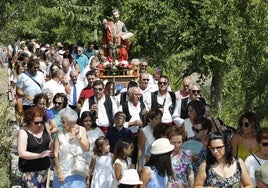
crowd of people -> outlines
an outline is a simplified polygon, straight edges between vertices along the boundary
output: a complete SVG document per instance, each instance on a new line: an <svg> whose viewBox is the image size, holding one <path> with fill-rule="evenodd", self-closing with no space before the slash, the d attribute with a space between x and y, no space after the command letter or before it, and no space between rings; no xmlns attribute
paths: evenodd
<svg viewBox="0 0 268 188"><path fill-rule="evenodd" d="M9 59L12 72L10 79L11 89L17 114L17 122L20 126L18 137L19 168L21 172L21 179L24 188L44 187L50 179L47 175L49 171L53 173L53 188L82 187L103 188L126 187L168 187L172 188L183 187L267 187L268 183L267 165L268 159L268 129L261 126L255 113L247 112L240 116L235 131L228 128L220 121L212 116L210 107L202 96L201 87L189 77L183 78L183 86L181 90L175 92L171 90L171 83L168 76L164 75L161 67L153 67L152 76L147 70L149 62L143 59L135 59L135 66L139 66L139 76L137 80L131 80L125 88L107 80L102 80L99 76L99 69L103 68L102 61L98 55L99 51L94 48L94 43L89 42L87 46L80 42L73 46L66 43L58 43L54 46L49 44L40 44L34 39L29 42L21 42L13 50ZM105 22L107 28L111 23ZM118 20L118 12L114 12ZM113 53L106 50L106 53Z"/></svg>

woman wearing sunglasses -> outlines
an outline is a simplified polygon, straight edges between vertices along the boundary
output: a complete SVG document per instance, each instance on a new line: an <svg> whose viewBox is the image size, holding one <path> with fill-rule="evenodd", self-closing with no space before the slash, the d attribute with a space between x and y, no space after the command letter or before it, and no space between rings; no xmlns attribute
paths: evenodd
<svg viewBox="0 0 268 188"><path fill-rule="evenodd" d="M59 111L63 109L64 108L66 108L68 101L67 103L67 98L65 94L63 93L57 93L53 98L53 105L54 105L52 109L51 109L55 117L57 123L58 129L63 129L62 123L61 122L61 118L59 114Z"/></svg>
<svg viewBox="0 0 268 188"><path fill-rule="evenodd" d="M242 159L238 158L234 158L233 153L232 147L230 143L230 135L225 132L216 132L210 134L208 143L207 148L207 157L206 161L201 164L198 171L194 185L195 188L202 187L210 187L233 188L241 188L239 187L254 188L250 178L245 165Z"/></svg>
<svg viewBox="0 0 268 188"><path fill-rule="evenodd" d="M212 126L212 124L210 120L202 116L201 116L194 118L194 121L192 129L193 131L195 136L191 138L190 139L190 140L194 140L200 142L203 146L202 150L199 153L199 154L193 156L192 159L192 164L194 173L196 176L199 167L202 162L202 161L206 160L206 152L207 148L206 147L208 143L208 135L210 134Z"/></svg>
<svg viewBox="0 0 268 188"><path fill-rule="evenodd" d="M252 112L246 112L239 118L237 130L237 134L233 136L232 141L232 145L234 153L234 156L237 156L244 160L252 153L257 151L259 150L259 146L258 146L256 137L258 129L259 129L259 123L257 119L256 114Z"/></svg>
<svg viewBox="0 0 268 188"><path fill-rule="evenodd" d="M255 170L265 163L268 163L268 128L263 128L257 132L257 141L260 148L261 149L257 152L252 154L246 158L245 163L249 172L251 179L255 187L256 185L255 174ZM268 169L267 170L268 172Z"/></svg>
<svg viewBox="0 0 268 188"><path fill-rule="evenodd" d="M48 131L50 131L46 127L44 123L46 119L46 114L43 108L36 106L30 108L25 112L24 116L24 120L25 126L20 129L18 135L18 144L19 164L19 168L21 172L22 184L24 188L37 187L45 187L46 183L48 169L50 165L50 161L49 159L52 155L51 148L52 150L52 141Z"/></svg>

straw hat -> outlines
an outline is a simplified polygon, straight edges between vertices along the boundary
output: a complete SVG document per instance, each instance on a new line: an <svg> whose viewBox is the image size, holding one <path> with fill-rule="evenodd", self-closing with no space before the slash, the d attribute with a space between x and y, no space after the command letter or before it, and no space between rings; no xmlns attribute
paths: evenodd
<svg viewBox="0 0 268 188"><path fill-rule="evenodd" d="M260 167L255 170L255 179L258 180L262 181L263 183L268 184L268 162L265 163L260 166Z"/></svg>
<svg viewBox="0 0 268 188"><path fill-rule="evenodd" d="M136 170L134 169L127 169L129 170L125 170L124 169L122 178L120 181L119 179L119 183L127 185L135 185L144 184L142 183L144 182L140 181L139 176Z"/></svg>
<svg viewBox="0 0 268 188"><path fill-rule="evenodd" d="M169 140L166 138L160 138L156 140L155 140L152 145L151 150L150 149L151 154L156 155L167 153L173 150L174 149L174 145L171 145Z"/></svg>

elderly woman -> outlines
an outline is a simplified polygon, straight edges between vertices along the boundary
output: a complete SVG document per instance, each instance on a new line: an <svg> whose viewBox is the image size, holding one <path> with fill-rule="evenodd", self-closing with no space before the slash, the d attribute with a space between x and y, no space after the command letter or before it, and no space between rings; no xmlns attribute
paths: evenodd
<svg viewBox="0 0 268 188"><path fill-rule="evenodd" d="M25 126L20 129L18 135L18 141L17 146L18 144L19 164L19 168L21 172L22 182L24 188L41 187L45 187L46 183L47 176L47 172L50 165L49 157L52 155L50 148L51 139L49 135L48 131L44 125L46 118L46 114L43 108L37 107L32 107L25 112L24 117Z"/></svg>
<svg viewBox="0 0 268 188"><path fill-rule="evenodd" d="M166 131L166 135L172 145L174 145L174 149L171 154L171 162L174 174L172 178L169 178L169 186L170 188L177 187L182 187L186 186L193 187L194 179L194 174L192 164L192 155L191 151L183 147L182 146L182 145L186 138L186 133L183 127L174 126L170 126Z"/></svg>
<svg viewBox="0 0 268 188"><path fill-rule="evenodd" d="M63 126L63 130L59 130L59 131L54 142L54 157L56 170L54 171L55 173L53 181L53 187L56 188L74 187L85 188L86 186L86 177L75 173L73 170L74 166L73 164L75 161L73 156L78 156L83 157L83 151L89 151L89 142L87 136L86 129L83 127L76 124L78 117L77 113L74 110L67 108L60 110L59 114L61 117L61 121Z"/></svg>
<svg viewBox="0 0 268 188"><path fill-rule="evenodd" d="M252 153L258 151L259 147L258 143L257 142L256 135L259 128L259 123L257 119L256 114L252 112L246 112L239 118L237 130L237 135L232 136L232 146L234 151L234 155L239 157L243 159L244 160Z"/></svg>
<svg viewBox="0 0 268 188"><path fill-rule="evenodd" d="M268 128L263 128L259 130L257 134L257 141L260 148L260 150L255 153L253 153L249 156L246 158L245 162L246 166L249 171L249 173L255 187L256 187L255 172L255 170L265 163L268 163Z"/></svg>

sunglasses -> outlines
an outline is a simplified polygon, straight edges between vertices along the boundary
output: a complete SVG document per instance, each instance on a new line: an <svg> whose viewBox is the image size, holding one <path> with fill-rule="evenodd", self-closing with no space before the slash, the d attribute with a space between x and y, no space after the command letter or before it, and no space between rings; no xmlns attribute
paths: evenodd
<svg viewBox="0 0 268 188"><path fill-rule="evenodd" d="M149 81L149 79L141 79L144 81Z"/></svg>
<svg viewBox="0 0 268 188"><path fill-rule="evenodd" d="M214 152L216 150L219 152L220 151L226 146L224 145L215 147L208 146L208 150L209 148L211 152Z"/></svg>
<svg viewBox="0 0 268 188"><path fill-rule="evenodd" d="M268 143L262 143L263 148L264 147L268 147Z"/></svg>
<svg viewBox="0 0 268 188"><path fill-rule="evenodd" d="M167 82L158 82L158 85L167 85Z"/></svg>
<svg viewBox="0 0 268 188"><path fill-rule="evenodd" d="M103 91L103 88L93 88L93 90L97 92L98 91Z"/></svg>
<svg viewBox="0 0 268 188"><path fill-rule="evenodd" d="M64 103L61 102L54 102L55 105L60 105Z"/></svg>
<svg viewBox="0 0 268 188"><path fill-rule="evenodd" d="M195 95L195 93L200 94L200 90L191 90L193 94L194 93Z"/></svg>
<svg viewBox="0 0 268 188"><path fill-rule="evenodd" d="M42 121L38 121L34 122L35 125L39 125L39 124L43 125L45 123Z"/></svg>
<svg viewBox="0 0 268 188"><path fill-rule="evenodd" d="M197 129L193 127L192 126L192 130L197 133L198 133L203 130L205 129L201 128L203 129Z"/></svg>
<svg viewBox="0 0 268 188"><path fill-rule="evenodd" d="M245 127L249 127L249 123L247 122L243 123L241 123L241 128L244 124Z"/></svg>
<svg viewBox="0 0 268 188"><path fill-rule="evenodd" d="M146 69L147 65L141 65L141 67L145 67Z"/></svg>

